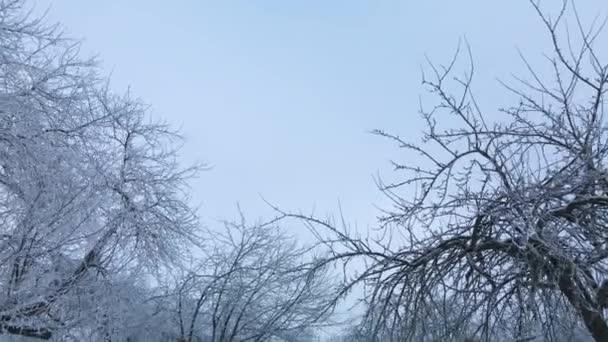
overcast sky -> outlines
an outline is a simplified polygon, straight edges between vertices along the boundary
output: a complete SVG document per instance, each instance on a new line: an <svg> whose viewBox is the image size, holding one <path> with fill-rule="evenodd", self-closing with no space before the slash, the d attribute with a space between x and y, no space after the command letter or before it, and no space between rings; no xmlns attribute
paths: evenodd
<svg viewBox="0 0 608 342"><path fill-rule="evenodd" d="M540 63L547 46L546 35L526 0L496 1L481 0L373 1L289 0L255 1L124 1L38 0L38 9L50 8L47 20L62 23L72 37L85 39L83 52L99 54L118 91L130 86L133 92L151 105L154 113L181 127L188 140L183 152L185 161L202 160L214 166L193 183L194 199L201 204L201 215L207 220L234 216L237 200L250 217L267 216L269 212L259 195L287 209L309 211L315 206L319 214L335 212L339 200L349 221L363 227L372 225L377 212L373 205L384 203L372 180L375 174L392 176L388 159L415 161L415 156L403 154L390 143L367 133L375 127L391 131L418 141L422 124L418 112L419 97L423 92L420 69L426 53L435 62L447 62L460 38L466 37L472 48L476 66L475 91L488 117L498 116L496 109L505 104L507 98L495 78L525 71L517 53L517 47L534 62ZM606 11L605 1L578 1L582 17L590 18L599 10Z"/></svg>

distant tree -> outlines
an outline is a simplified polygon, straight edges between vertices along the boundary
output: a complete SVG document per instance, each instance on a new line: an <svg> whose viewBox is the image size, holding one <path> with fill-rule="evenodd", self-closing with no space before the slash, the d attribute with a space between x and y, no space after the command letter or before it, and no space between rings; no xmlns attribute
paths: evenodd
<svg viewBox="0 0 608 342"><path fill-rule="evenodd" d="M184 182L196 173L198 167L181 167L176 160L181 137L163 123L150 120L146 114L146 106L129 94L119 95L110 91L105 80L99 77L95 60L79 58L79 44L62 36L56 26L45 26L41 20L24 15L23 0L1 0L0 5L0 333L47 339L74 331L95 331L111 326L109 320L123 321L135 318L117 311L133 293L125 293L124 281L140 281L179 260L195 237L196 216L189 206ZM115 340L111 330L106 329L105 340Z"/></svg>
<svg viewBox="0 0 608 342"><path fill-rule="evenodd" d="M409 153L406 163L394 162L395 169L404 177L394 182L381 183L381 188L395 206L386 209L381 221L384 237L378 240L359 238L331 221L301 215L287 214L302 219L317 233L323 227L334 234L326 240L335 254L326 262L349 262L362 257L366 269L345 283L343 293L347 293L356 283L370 285L367 322L372 335L399 333L399 341L414 340L428 322L427 315L441 309L446 301L460 304L449 315L450 327L443 335L467 327L475 338L486 341L527 339L535 328L543 335L537 339L559 341L566 326L579 321L596 341L608 341L608 325L605 314L608 304L608 168L608 128L604 111L608 74L608 65L602 62L598 53L600 27L585 28L574 7L574 30L564 30L568 3L564 2L556 15L548 16L537 1L530 1L546 29L554 52L546 58L554 74L547 77L524 60L531 76L516 79L516 85L504 84L507 91L519 99L513 106L499 110L502 117L481 109L473 94L473 65L463 77L453 77L456 57L446 66L430 65L431 77L424 77L424 83L439 102L430 111L422 110L427 127L421 144L411 143L383 130L375 133L393 141Z"/></svg>
<svg viewBox="0 0 608 342"><path fill-rule="evenodd" d="M198 264L179 281L176 291L175 319L178 323L180 341L189 342L201 340L216 342L261 341L277 341L290 342L310 340L311 327L328 324L327 304L334 296L332 283L326 270L317 266L309 248L298 246L293 239L286 236L271 223L249 226L243 221L236 223L226 223L224 232L212 232L203 251L204 257L200 258Z"/></svg>

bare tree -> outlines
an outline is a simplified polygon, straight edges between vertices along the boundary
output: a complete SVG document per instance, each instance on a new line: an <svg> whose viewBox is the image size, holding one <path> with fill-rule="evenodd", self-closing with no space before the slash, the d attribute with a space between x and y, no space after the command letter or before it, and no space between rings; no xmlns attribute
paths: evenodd
<svg viewBox="0 0 608 342"><path fill-rule="evenodd" d="M311 248L299 247L292 238L285 236L272 222L250 226L243 221L236 223L226 223L224 232L210 232L209 243L204 250L205 255L194 268L178 283L176 312L179 329L180 341L189 342L203 340L218 342L243 341L296 341L298 337L306 334L310 328L327 323L328 313L325 309L333 297L333 284L324 268L319 268L311 254Z"/></svg>
<svg viewBox="0 0 608 342"><path fill-rule="evenodd" d="M180 137L166 125L147 118L145 105L128 94L118 95L109 91L106 82L99 77L95 61L79 58L79 44L63 37L56 26L46 27L41 20L24 15L22 0L1 0L0 5L0 333L28 336L48 339L54 334L75 328L94 329L107 323L108 313L93 312L100 306L81 305L114 292L120 280L151 274L180 259L182 252L193 239L197 223L185 192L185 182L199 167L181 168L176 161Z"/></svg>
<svg viewBox="0 0 608 342"><path fill-rule="evenodd" d="M546 340L558 341L565 325L579 321L596 341L608 341L608 325L605 314L608 303L608 258L608 170L605 165L608 152L608 132L603 110L608 79L608 65L602 63L595 47L602 25L585 28L574 7L565 2L553 18L534 0L531 5L546 28L553 50L547 61L553 72L550 78L541 74L524 58L530 77L516 79L514 84L505 84L506 90L519 99L515 105L501 110L502 116L490 114L480 107L473 94L473 64L462 77L452 76L459 54L446 66L430 65L430 76L424 76L424 84L439 101L431 110L421 110L428 127L420 144L411 143L394 134L379 130L374 133L392 140L409 153L407 163L394 162L401 178L393 182L380 182L381 188L395 206L386 210L380 221L384 239L360 238L331 221L301 215L287 214L302 219L315 233L327 228L334 236L325 241L335 253L326 262L363 260L366 268L344 284L344 294L357 283L369 284L367 323L372 335L397 336L394 340L414 340L429 322L428 315L442 311L447 303L453 303L444 337L466 327L471 336L486 341L494 341L500 338L529 339L539 334ZM565 16L571 7L574 14L576 38L565 26Z"/></svg>

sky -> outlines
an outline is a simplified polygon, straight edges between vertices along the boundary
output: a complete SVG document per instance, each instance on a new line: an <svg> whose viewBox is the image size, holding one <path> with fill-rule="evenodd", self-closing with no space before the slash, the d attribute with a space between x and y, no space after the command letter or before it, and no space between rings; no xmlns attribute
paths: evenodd
<svg viewBox="0 0 608 342"><path fill-rule="evenodd" d="M151 107L152 113L181 128L187 140L182 152L184 162L202 161L212 167L192 183L193 200L200 205L200 215L207 224L214 224L215 220L236 217L236 202L251 219L273 215L263 198L287 210L309 212L314 208L317 215L336 214L339 202L348 222L364 229L373 226L379 207L389 205L374 184L374 176L394 177L389 160L416 163L416 156L399 150L390 142L369 134L371 129L382 129L399 134L407 140L419 141L423 124L418 113L420 98L426 105L434 104L420 83L426 55L436 63L448 63L459 41L466 38L472 49L476 75L474 90L488 118L498 117L497 109L509 99L497 81L525 71L518 49L534 63L541 64L543 52L548 52L547 34L526 0L498 1L479 0L439 1L342 0L174 1L131 0L127 1L38 0L36 10L48 9L47 21L62 23L68 35L83 40L83 55L97 54L117 91L129 88ZM593 17L597 11L606 14L607 5L601 0L577 2L582 17ZM298 235L302 226L285 227ZM465 63L457 71L464 71Z"/></svg>

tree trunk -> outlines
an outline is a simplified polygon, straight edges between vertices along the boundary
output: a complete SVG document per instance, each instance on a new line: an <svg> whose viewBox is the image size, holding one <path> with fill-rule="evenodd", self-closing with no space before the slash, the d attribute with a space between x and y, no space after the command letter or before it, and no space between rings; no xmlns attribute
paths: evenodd
<svg viewBox="0 0 608 342"><path fill-rule="evenodd" d="M595 310L586 305L582 304L579 297L576 293L576 286L574 280L569 276L561 276L559 282L559 288L566 297L571 305L576 309L583 321L586 327L596 342L608 342L608 325L603 317L601 308Z"/></svg>

